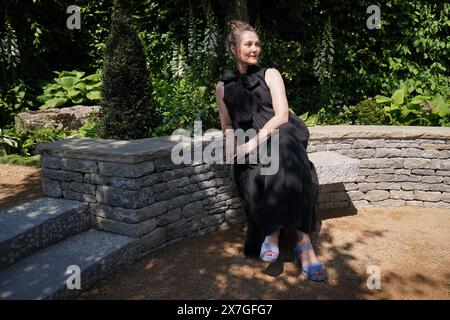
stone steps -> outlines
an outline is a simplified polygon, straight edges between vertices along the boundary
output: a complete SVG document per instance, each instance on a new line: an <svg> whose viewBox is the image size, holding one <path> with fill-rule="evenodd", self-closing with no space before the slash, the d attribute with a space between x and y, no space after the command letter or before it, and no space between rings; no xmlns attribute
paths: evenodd
<svg viewBox="0 0 450 320"><path fill-rule="evenodd" d="M89 208L87 204L80 202L71 200L52 198L40 198L15 207L10 209L0 210L0 270L4 269L22 259L53 244L68 238L90 228L91 222Z"/></svg>
<svg viewBox="0 0 450 320"><path fill-rule="evenodd" d="M119 267L133 261L139 249L134 238L100 231L88 230L51 246L20 261L0 272L0 299L19 300L62 299L75 298L84 290ZM77 266L80 273L80 289L75 288L69 289L66 283L77 284L72 278L75 274L73 266Z"/></svg>

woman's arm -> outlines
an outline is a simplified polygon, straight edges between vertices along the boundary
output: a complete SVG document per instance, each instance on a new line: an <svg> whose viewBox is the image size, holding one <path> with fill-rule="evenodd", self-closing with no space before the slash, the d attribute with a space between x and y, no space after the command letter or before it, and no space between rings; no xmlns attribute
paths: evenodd
<svg viewBox="0 0 450 320"><path fill-rule="evenodd" d="M270 90L274 112L274 116L267 122L257 135L246 143L238 147L238 157L247 154L257 147L258 143L264 142L270 135L272 130L277 128L289 121L289 112L288 103L286 95L284 83L280 73L277 69L271 68L266 70L265 79Z"/></svg>
<svg viewBox="0 0 450 320"><path fill-rule="evenodd" d="M222 81L219 81L216 85L216 102L219 113L220 120L223 133L225 136L225 131L228 129L233 129L230 117L225 103L223 99L224 95L224 85Z"/></svg>
<svg viewBox="0 0 450 320"><path fill-rule="evenodd" d="M223 99L224 95L224 85L221 81L216 84L216 102L219 113L220 120L223 134L224 142L224 159L226 162L226 154L225 150L227 138L228 135L230 135L230 139L234 139L233 151L234 155L236 152L236 140L234 137L234 132L231 120L228 111L227 107Z"/></svg>

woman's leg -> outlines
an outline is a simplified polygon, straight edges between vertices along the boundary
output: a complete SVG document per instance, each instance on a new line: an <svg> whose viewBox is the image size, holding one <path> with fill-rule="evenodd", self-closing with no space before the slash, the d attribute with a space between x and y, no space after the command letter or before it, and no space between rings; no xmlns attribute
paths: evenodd
<svg viewBox="0 0 450 320"><path fill-rule="evenodd" d="M279 231L275 231L274 233L268 235L264 240L264 242L267 242L274 246L278 247L278 241Z"/></svg>
<svg viewBox="0 0 450 320"><path fill-rule="evenodd" d="M300 258L303 265L310 265L319 262L312 247L311 241L309 235L299 230L297 230L297 244L300 248L304 248L307 250L302 250L299 254L299 258Z"/></svg>
<svg viewBox="0 0 450 320"><path fill-rule="evenodd" d="M303 270L303 274L309 279L315 281L324 281L326 278L325 271L322 264L319 261L316 256L309 237L307 234L299 230L297 231L298 237L297 242L294 251L296 255L295 260L296 263L300 263Z"/></svg>
<svg viewBox="0 0 450 320"><path fill-rule="evenodd" d="M278 239L279 235L279 231L276 231L266 236L261 246L260 257L261 260L268 262L275 262L277 259L279 254Z"/></svg>

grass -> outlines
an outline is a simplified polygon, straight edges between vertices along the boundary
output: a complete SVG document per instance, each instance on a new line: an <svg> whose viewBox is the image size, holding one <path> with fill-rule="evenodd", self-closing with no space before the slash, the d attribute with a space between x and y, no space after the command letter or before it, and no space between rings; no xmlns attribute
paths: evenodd
<svg viewBox="0 0 450 320"><path fill-rule="evenodd" d="M0 159L0 163L13 164L18 165L41 167L40 160L40 155L31 156L25 157L27 156L22 156L15 154L9 154L11 155L1 156Z"/></svg>

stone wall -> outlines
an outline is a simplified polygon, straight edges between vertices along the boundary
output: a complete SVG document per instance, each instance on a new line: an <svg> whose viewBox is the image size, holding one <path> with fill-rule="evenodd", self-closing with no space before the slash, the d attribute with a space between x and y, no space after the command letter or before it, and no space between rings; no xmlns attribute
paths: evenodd
<svg viewBox="0 0 450 320"><path fill-rule="evenodd" d="M308 152L325 151L333 151L360 160L360 166L358 178L355 182L320 186L319 201L319 209L355 208L393 206L421 206L445 208L450 208L450 128L367 126L331 126L327 127L314 127L310 129L312 138L308 147Z"/></svg>
<svg viewBox="0 0 450 320"><path fill-rule="evenodd" d="M52 197L62 197L89 203L96 228L143 239L150 248L188 236L193 236L245 221L242 205L236 191L236 185L231 178L229 165L174 165L170 159L171 148L177 143L166 137L129 141L120 141L96 139L70 139L40 146L44 195ZM311 153L319 151L332 151L360 160L359 176L354 182L324 185L320 186L318 208L338 211L344 208L358 208L370 206L397 206L402 205L450 208L450 128L358 126L309 127L311 135L307 151Z"/></svg>
<svg viewBox="0 0 450 320"><path fill-rule="evenodd" d="M141 140L133 147L136 152L127 151L128 144L123 148L122 142L109 140L106 144L101 139L71 139L41 146L42 179L44 195L51 197L60 197L90 203L94 226L99 229L142 239L150 248L188 236L190 237L243 222L245 217L235 183L230 177L230 166L217 164L175 165L170 158L170 151L175 143L163 138ZM98 148L94 145L86 146L99 141ZM142 150L143 144L148 149Z"/></svg>
<svg viewBox="0 0 450 320"><path fill-rule="evenodd" d="M230 178L228 165L198 165L194 166L174 165L168 157L134 164L64 158L42 155L43 193L52 197L61 197L90 203L95 222L98 228L135 237L144 237L160 227L167 230L168 241L201 231L205 232L221 224L242 222L241 205L234 183Z"/></svg>

